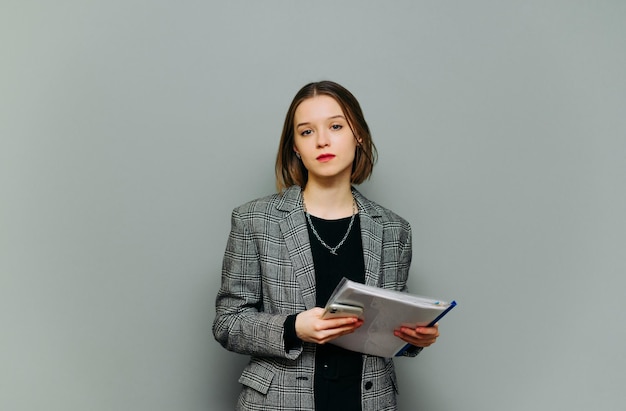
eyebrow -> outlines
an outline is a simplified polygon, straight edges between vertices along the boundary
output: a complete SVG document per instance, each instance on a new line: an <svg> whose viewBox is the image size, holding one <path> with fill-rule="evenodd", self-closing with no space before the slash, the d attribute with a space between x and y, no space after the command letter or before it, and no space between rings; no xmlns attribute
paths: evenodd
<svg viewBox="0 0 626 411"><path fill-rule="evenodd" d="M328 120L332 120L337 118L341 118L345 120L347 119L342 115L336 115L330 117L326 119ZM304 122L296 125L296 128L303 126L311 124L308 122Z"/></svg>

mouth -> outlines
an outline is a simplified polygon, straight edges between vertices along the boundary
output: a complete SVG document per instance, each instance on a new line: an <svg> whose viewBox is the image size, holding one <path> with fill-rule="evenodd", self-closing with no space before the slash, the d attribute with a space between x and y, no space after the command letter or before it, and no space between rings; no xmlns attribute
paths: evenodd
<svg viewBox="0 0 626 411"><path fill-rule="evenodd" d="M335 156L336 155L326 153L328 154L323 154L319 155L316 159L321 162L326 162L332 160Z"/></svg>

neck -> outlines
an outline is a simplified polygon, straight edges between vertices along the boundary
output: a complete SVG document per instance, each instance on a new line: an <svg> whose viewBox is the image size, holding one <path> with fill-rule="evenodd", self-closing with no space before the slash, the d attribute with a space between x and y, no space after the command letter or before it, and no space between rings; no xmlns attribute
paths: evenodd
<svg viewBox="0 0 626 411"><path fill-rule="evenodd" d="M320 218L329 219L337 219L351 216L353 213L353 197L350 184L329 187L323 186L310 182L308 182L303 192L303 197L307 210L310 214Z"/></svg>

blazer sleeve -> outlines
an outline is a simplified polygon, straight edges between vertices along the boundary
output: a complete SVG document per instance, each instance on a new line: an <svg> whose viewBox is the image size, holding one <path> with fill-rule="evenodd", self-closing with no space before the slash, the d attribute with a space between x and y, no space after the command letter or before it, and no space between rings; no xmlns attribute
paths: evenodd
<svg viewBox="0 0 626 411"><path fill-rule="evenodd" d="M263 311L263 304L261 266L257 246L247 222L235 209L232 214L231 228L223 261L222 270L221 286L216 299L216 315L213 325L213 332L216 339L222 346L231 351L248 355L280 357L294 359L300 355L303 349L294 349L286 352L284 342L284 323L288 314L271 314Z"/></svg>

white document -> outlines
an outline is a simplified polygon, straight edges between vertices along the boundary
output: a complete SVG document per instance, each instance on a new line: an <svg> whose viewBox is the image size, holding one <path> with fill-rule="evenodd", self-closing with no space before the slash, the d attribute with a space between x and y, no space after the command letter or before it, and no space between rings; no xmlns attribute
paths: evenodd
<svg viewBox="0 0 626 411"><path fill-rule="evenodd" d="M401 326L415 327L432 325L456 305L455 300L450 303L392 290L369 286L343 278L329 299L327 306L333 303L345 304L362 307L364 324L353 333L339 337L330 343L350 350L383 357L393 357L404 351L407 343L395 336L393 332Z"/></svg>

